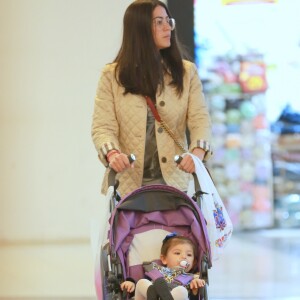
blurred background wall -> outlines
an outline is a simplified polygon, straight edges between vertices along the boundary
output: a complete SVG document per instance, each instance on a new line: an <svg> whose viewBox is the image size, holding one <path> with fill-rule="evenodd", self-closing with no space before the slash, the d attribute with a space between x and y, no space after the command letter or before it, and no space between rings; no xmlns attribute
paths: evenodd
<svg viewBox="0 0 300 300"><path fill-rule="evenodd" d="M113 60L120 44L122 31L122 20L125 9L132 1L72 0L0 0L0 135L1 139L0 164L0 241L25 241L80 240L89 239L91 219L104 221L105 199L99 192L104 169L99 163L90 135L94 96L99 75L104 64Z"/></svg>

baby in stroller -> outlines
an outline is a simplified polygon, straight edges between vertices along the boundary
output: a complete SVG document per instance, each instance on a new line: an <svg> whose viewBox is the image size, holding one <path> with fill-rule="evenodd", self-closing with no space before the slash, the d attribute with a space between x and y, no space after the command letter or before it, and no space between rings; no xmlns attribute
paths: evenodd
<svg viewBox="0 0 300 300"><path fill-rule="evenodd" d="M95 278L95 284L98 300L121 300L130 298L127 291L132 292L128 278L135 282L136 300L142 299L144 293L148 291L152 282L146 282L146 275L153 281L153 285L166 284L164 280L154 280L158 277L163 277L160 272L163 268L160 263L173 268L173 263L169 263L168 248L172 248L174 243L177 239L181 241L179 237L183 236L185 241L191 240L187 247L185 243L181 245L192 249L192 256L186 258L186 262L182 262L181 273L198 273L200 277L193 281L194 277L187 274L178 277L182 285L191 287L192 295L191 299L204 300L208 299L207 289L208 285L208 270L211 266L211 250L205 220L200 210L198 200L191 198L185 193L173 187L159 184L141 187L118 201L117 205L113 208L110 216L107 240L102 243L99 255L99 259L96 263ZM168 295L170 286L173 291L171 283L165 289L160 286L158 294L163 290ZM113 206L117 197L116 193L111 198L111 206ZM142 283L146 284L144 289L139 287ZM171 232L176 232L178 236L172 236ZM162 242L167 235L167 239L164 242L162 248ZM150 292L154 288L150 288L148 298L150 299ZM175 298L167 298L159 297L163 299L177 299ZM144 262L151 262L147 266ZM188 293L185 288L184 295Z"/></svg>
<svg viewBox="0 0 300 300"><path fill-rule="evenodd" d="M179 236L175 233L171 233L166 236L162 243L160 259L163 266L154 262L142 264L145 270L145 274L147 278L139 280L136 285L134 281L130 278L121 284L121 289L133 294L135 290L135 300L156 300L159 298L165 300L188 300L190 292L190 297L198 295L198 289L205 286L205 280L200 279L198 274L188 273L192 271L197 262L195 257L196 247L192 240L187 237Z"/></svg>

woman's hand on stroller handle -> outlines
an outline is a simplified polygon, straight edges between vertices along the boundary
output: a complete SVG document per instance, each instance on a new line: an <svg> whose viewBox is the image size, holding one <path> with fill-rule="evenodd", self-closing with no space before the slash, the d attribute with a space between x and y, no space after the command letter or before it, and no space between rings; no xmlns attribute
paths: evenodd
<svg viewBox="0 0 300 300"><path fill-rule="evenodd" d="M183 156L179 155L175 155L174 160L176 163L179 169L187 173L191 173L191 174L195 172L195 167L194 162L191 156L189 155L185 155Z"/></svg>
<svg viewBox="0 0 300 300"><path fill-rule="evenodd" d="M128 155L123 153L115 152L114 154L109 157L109 167L115 171L117 173L119 173L129 168L134 168L134 163L135 159L136 159L134 154L130 154Z"/></svg>
<svg viewBox="0 0 300 300"><path fill-rule="evenodd" d="M183 156L179 155L175 155L174 160L177 164L179 169L180 169L188 173L190 173L193 175L195 190L195 194L193 198L196 202L198 198L200 200L199 197L202 193L200 185L199 180L195 171L195 165L193 159L190 155L185 155ZM185 159L188 158L192 161L192 171L188 172L184 169L184 163L186 163ZM200 201L199 203L200 206ZM198 194L199 193L201 194Z"/></svg>
<svg viewBox="0 0 300 300"><path fill-rule="evenodd" d="M189 173L193 174L195 171L195 165L193 159L190 155L184 155L177 155L174 157L174 161L176 162L179 169L187 173ZM205 151L201 148L200 148L197 147L192 150L192 154L198 157L201 161L203 160L205 155Z"/></svg>

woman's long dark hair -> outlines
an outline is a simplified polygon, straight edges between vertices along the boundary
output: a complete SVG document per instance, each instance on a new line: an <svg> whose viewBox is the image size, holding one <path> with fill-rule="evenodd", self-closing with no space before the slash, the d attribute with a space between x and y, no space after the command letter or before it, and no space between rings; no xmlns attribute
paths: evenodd
<svg viewBox="0 0 300 300"><path fill-rule="evenodd" d="M117 80L125 89L125 94L130 93L150 96L155 99L157 91L161 91L164 87L164 75L167 71L172 77L171 85L175 87L178 94L181 94L183 90L183 81L184 69L182 60L182 56L176 36L176 30L171 31L171 45L169 48L158 50L155 44L152 32L152 14L154 9L158 6L162 6L166 11L169 17L171 17L169 10L163 2L155 0L135 0L126 10L123 21L123 37L122 44L117 56L114 60L117 64L115 76Z"/></svg>

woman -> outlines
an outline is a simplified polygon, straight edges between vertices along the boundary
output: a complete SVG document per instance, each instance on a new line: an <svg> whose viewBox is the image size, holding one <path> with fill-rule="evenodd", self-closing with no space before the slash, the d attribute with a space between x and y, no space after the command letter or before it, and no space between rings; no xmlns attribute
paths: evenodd
<svg viewBox="0 0 300 300"><path fill-rule="evenodd" d="M210 154L210 120L208 111L202 91L202 87L195 64L183 59L176 38L175 21L162 1L136 0L128 7L125 13L123 23L123 40L118 54L113 63L105 66L99 81L95 102L92 129L92 137L101 162L115 170L120 183L118 190L122 196L144 185L159 183L171 185L183 191L187 190L189 176L194 170L194 163L190 156L185 156L178 167L174 162L174 156L182 152L174 141L155 119L146 101L145 95L152 99L161 118L175 134L179 142L187 146L186 129L190 131L190 140L189 151L202 159L207 159ZM136 155L136 162L130 166L128 156L131 152ZM102 187L102 192L107 193L107 170Z"/></svg>

